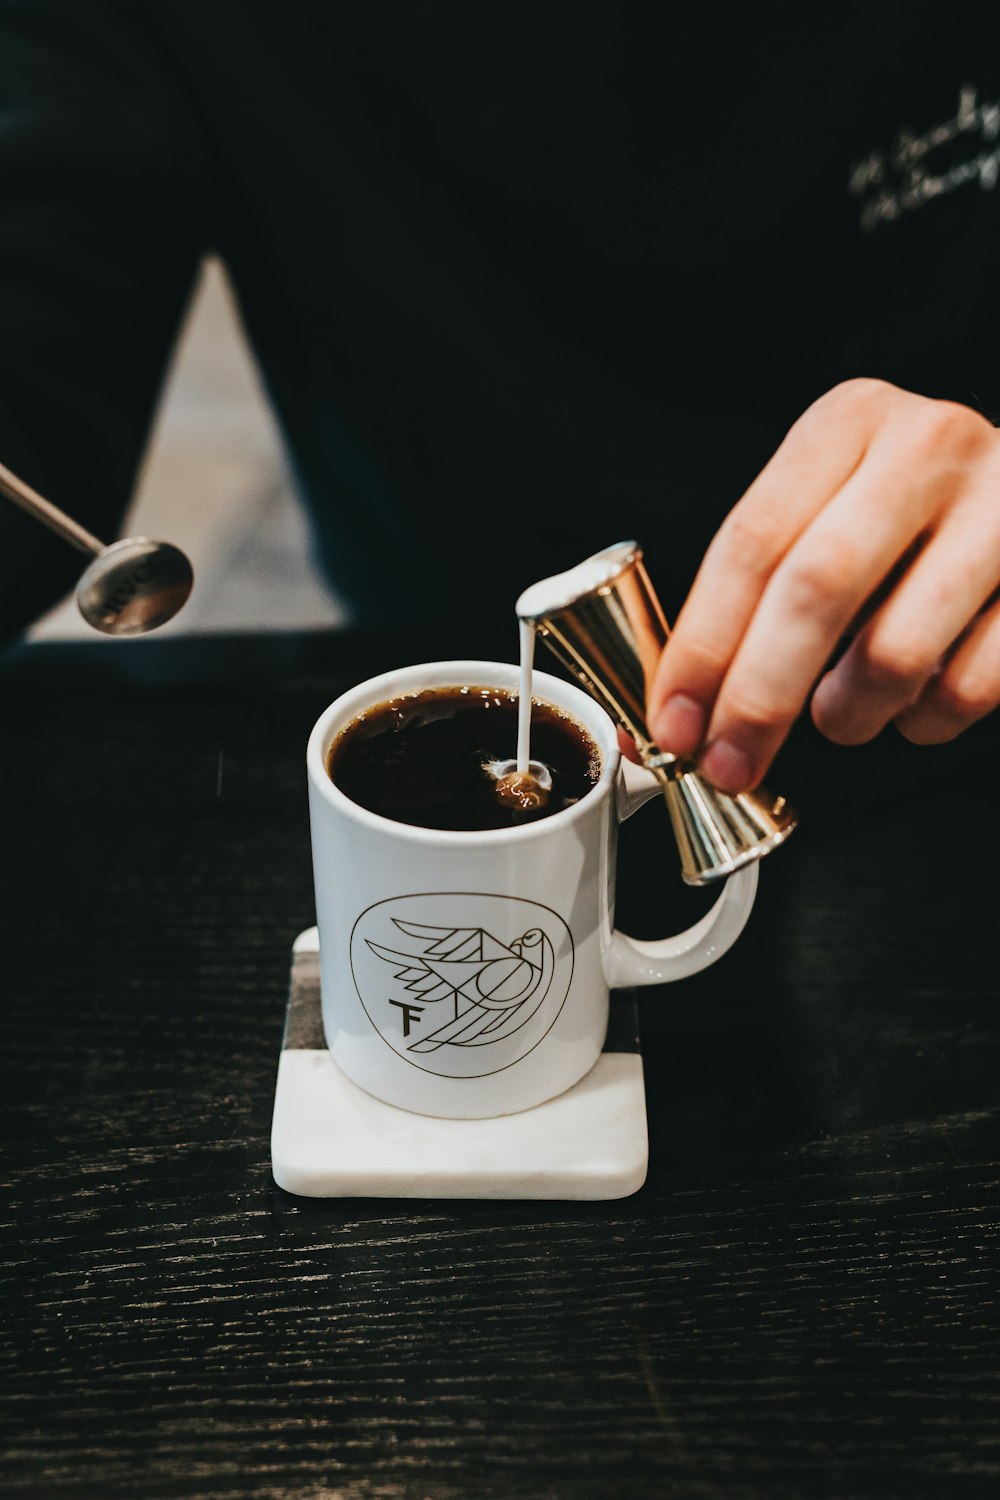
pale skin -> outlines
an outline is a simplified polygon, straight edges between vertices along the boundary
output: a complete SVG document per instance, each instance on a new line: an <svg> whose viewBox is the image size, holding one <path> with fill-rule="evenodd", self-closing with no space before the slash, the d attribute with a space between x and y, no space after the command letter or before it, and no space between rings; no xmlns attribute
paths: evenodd
<svg viewBox="0 0 1000 1500"><path fill-rule="evenodd" d="M728 516L708 550L661 659L649 697L649 727L661 748L696 759L707 778L727 792L755 787L807 703L817 729L840 745L869 742L891 722L911 741L929 745L950 740L1000 705L1000 533L1000 432L969 407L922 397L879 380L858 379L834 387L807 410ZM839 660L833 660L839 641L854 636Z"/></svg>

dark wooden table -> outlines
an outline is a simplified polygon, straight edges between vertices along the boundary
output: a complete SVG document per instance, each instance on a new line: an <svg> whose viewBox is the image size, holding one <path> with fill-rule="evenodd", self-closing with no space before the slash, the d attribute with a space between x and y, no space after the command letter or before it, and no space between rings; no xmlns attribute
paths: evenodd
<svg viewBox="0 0 1000 1500"><path fill-rule="evenodd" d="M917 751L892 732L868 748L840 752L800 727L771 780L803 809L801 832L763 867L759 905L738 947L704 975L640 999L651 1129L651 1176L637 1197L604 1205L294 1200L270 1180L268 1138L291 940L313 917L303 758L306 733L321 708L349 683L399 663L458 653L512 655L512 636L489 640L322 636L28 648L2 663L2 1012L3 1496L475 1499L482 1497L942 1497L1000 1494L998 875L997 727L984 724L950 747ZM620 924L643 936L657 933L669 898L680 926L707 902L682 886L659 807L624 830Z"/></svg>

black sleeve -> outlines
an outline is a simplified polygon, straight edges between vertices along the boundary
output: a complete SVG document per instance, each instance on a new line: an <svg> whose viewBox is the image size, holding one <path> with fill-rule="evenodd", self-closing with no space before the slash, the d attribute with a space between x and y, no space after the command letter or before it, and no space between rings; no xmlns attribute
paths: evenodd
<svg viewBox="0 0 1000 1500"><path fill-rule="evenodd" d="M204 238L205 193L196 130L171 79L169 61L144 21L142 0L100 4L85 0L0 0L0 459L106 542L114 539L140 461L166 361L190 292ZM72 587L87 560L0 497L0 642L22 629Z"/></svg>

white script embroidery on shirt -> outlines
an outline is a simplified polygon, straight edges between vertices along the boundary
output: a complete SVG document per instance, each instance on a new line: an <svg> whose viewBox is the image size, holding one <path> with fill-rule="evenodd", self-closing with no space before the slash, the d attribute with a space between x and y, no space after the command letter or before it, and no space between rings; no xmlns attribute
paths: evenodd
<svg viewBox="0 0 1000 1500"><path fill-rule="evenodd" d="M871 151L850 168L849 189L852 196L861 200L860 229L868 232L965 185L977 183L982 191L992 191L1000 180L1000 99L980 100L976 86L965 84L960 90L957 110L951 118L919 135L908 127L901 128L888 149Z"/></svg>

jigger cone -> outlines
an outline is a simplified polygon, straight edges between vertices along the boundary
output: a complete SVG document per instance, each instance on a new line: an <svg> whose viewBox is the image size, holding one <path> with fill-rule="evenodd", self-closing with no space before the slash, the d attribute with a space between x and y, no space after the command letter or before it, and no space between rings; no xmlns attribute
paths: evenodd
<svg viewBox="0 0 1000 1500"><path fill-rule="evenodd" d="M539 635L579 682L633 738L643 764L661 779L681 858L683 879L690 885L702 885L728 875L782 843L796 826L796 816L783 797L775 797L762 787L732 796L715 789L693 766L660 749L652 739L646 721L646 693L669 635L667 623L642 562L642 549L634 542L623 542L598 553L570 571L530 587L517 602L518 617L533 622Z"/></svg>

